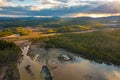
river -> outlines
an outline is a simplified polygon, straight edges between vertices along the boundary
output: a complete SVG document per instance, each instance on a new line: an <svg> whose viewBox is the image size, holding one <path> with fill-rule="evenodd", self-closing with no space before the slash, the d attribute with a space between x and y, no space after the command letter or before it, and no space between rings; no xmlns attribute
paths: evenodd
<svg viewBox="0 0 120 80"><path fill-rule="evenodd" d="M54 80L120 80L120 68L112 65L101 64L93 62L90 61L80 57L79 55L72 53L66 51L62 49L52 49L54 48L47 50L49 51L45 51L45 49L39 48L34 45L30 51L29 53L33 54L34 56L31 57L27 55L28 52L30 48L30 45L26 45L23 49L22 47L22 53L23 57L21 58L19 63L18 64L18 68L20 75L20 80L45 80L44 77L41 77L41 73L40 75L43 66L45 66L46 60L48 60L48 64L47 67L49 68L51 75L53 79ZM66 54L72 56L73 59L71 60L65 61L61 61L57 58L62 54ZM30 69L26 69L27 66Z"/></svg>

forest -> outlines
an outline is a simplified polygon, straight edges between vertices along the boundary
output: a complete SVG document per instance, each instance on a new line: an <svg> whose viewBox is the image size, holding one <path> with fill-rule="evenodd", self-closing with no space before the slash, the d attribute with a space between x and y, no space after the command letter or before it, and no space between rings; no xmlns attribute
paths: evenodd
<svg viewBox="0 0 120 80"><path fill-rule="evenodd" d="M13 28L5 29L1 31L0 32L0 37L4 37L14 34L27 35L31 33L33 31L31 30L26 30L25 28L21 27L16 27L18 28Z"/></svg>
<svg viewBox="0 0 120 80"><path fill-rule="evenodd" d="M54 48L52 47L58 48L62 48L75 53L79 54L83 57L90 60L100 63L112 64L116 65L120 65L120 30L107 31L107 30L105 31L95 32L89 33L77 34L73 33L69 34L64 34L54 37L50 38L47 42L46 40L46 48Z"/></svg>
<svg viewBox="0 0 120 80"><path fill-rule="evenodd" d="M65 18L67 19L61 18L28 18L24 19L20 18L17 19L17 18L4 19L0 19L0 28L5 28L16 27L20 26L24 27L28 26L35 27L39 27L54 28L63 27L67 27L75 25L87 26L89 25L91 27L99 27L104 23L102 22L104 19L101 20L87 17L82 17L80 18Z"/></svg>
<svg viewBox="0 0 120 80"><path fill-rule="evenodd" d="M21 50L20 49L15 43L2 40L0 40L0 65L1 65L5 64L3 65L10 63L16 62L20 54Z"/></svg>

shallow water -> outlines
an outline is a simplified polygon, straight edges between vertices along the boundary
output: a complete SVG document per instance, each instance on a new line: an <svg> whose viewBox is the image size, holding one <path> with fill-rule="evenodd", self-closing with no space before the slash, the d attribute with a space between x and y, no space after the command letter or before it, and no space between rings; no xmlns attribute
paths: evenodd
<svg viewBox="0 0 120 80"><path fill-rule="evenodd" d="M29 48L29 46L27 46L22 49L22 53L23 57L21 59L19 64L18 62L18 68L20 76L20 80L40 80L40 76L39 76L41 68L42 68L41 64L38 64L40 63L35 60L33 60L28 56L27 55ZM30 65L31 73L27 72L28 71L24 68L28 65ZM32 72L33 75L31 75Z"/></svg>
<svg viewBox="0 0 120 80"><path fill-rule="evenodd" d="M34 48L31 52L33 54L34 54L33 58L32 58L28 56L27 55L29 48L29 46L27 46L22 49L23 59L22 58L21 63L18 64L18 68L20 73L20 80L43 80L45 79L41 79L40 70L41 72L42 66L44 66L46 62L48 67L49 67L53 80L120 80L120 68L112 66L113 65L100 64L84 59L77 55L66 51L61 49L49 49L47 52L43 49L37 48L39 49ZM73 60L69 61L62 61L62 62L58 60L58 56L61 54L68 54L72 56L73 58ZM32 75L25 70L25 68L27 65L30 65L31 72L35 75ZM47 59L47 63L46 61Z"/></svg>

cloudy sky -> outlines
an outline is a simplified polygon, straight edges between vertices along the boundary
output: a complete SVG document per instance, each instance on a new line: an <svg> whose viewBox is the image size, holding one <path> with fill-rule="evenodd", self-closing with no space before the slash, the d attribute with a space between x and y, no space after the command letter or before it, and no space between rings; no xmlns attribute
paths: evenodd
<svg viewBox="0 0 120 80"><path fill-rule="evenodd" d="M0 17L79 17L84 16L97 17L112 16L116 15L120 15L120 0L0 0Z"/></svg>

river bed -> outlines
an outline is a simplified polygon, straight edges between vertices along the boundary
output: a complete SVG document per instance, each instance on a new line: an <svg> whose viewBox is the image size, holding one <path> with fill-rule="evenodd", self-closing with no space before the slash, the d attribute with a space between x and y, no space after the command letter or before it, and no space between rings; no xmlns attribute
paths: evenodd
<svg viewBox="0 0 120 80"><path fill-rule="evenodd" d="M44 48L40 48L39 45L31 45L33 46L28 45L23 48L22 49L22 53L23 57L21 58L19 63L18 64L18 68L20 75L20 80L46 80L44 76L42 78L40 72L41 74L42 67L46 65L49 69L53 80L120 80L120 69L119 67L115 67L112 65L101 64L93 62L90 61L82 58L78 55L73 53L68 52L62 49L59 49L53 48L46 51ZM62 54L66 54L72 56L73 59L71 60L65 61L61 61L57 58ZM33 56L28 56L28 51L30 55L31 53L32 55ZM28 66L28 70L25 69L27 68L24 68Z"/></svg>

